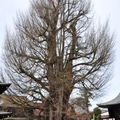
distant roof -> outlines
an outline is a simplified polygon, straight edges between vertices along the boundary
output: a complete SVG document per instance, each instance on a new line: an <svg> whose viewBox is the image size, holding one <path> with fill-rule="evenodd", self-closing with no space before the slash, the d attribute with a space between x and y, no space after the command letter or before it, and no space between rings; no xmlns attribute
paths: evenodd
<svg viewBox="0 0 120 120"><path fill-rule="evenodd" d="M100 117L103 119L108 119L109 117L109 113L107 112L103 112L105 113L102 113Z"/></svg>
<svg viewBox="0 0 120 120"><path fill-rule="evenodd" d="M1 96L0 94L0 106L9 107L22 107L20 106L29 107L27 106L31 107L29 106L34 106L32 101L28 100L27 97L23 96L9 95L2 94Z"/></svg>
<svg viewBox="0 0 120 120"><path fill-rule="evenodd" d="M118 96L111 100L107 102L99 104L96 104L100 107L107 108L111 106L120 104L120 94L119 92Z"/></svg>

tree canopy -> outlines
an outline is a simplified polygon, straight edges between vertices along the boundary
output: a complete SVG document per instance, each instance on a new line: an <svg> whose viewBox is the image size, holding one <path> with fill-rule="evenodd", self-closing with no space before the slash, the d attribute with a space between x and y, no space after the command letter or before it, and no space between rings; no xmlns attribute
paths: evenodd
<svg viewBox="0 0 120 120"><path fill-rule="evenodd" d="M17 20L15 24L15 33L7 32L5 42L5 46L4 59L5 65L3 74L1 73L2 81L9 81L12 83L11 92L23 95L25 94L34 101L45 101L49 102L48 109L49 107L49 115L51 120L53 116L57 116L56 119L61 118L61 113L64 113L68 105L69 99L71 94L74 89L78 89L82 81L86 81L86 85L92 88L96 89L100 89L108 80L108 76L112 59L113 38L110 34L106 24L97 28L92 25L91 5L90 1L86 0L34 0L31 4L30 10L27 15L20 15ZM52 109L54 105L56 109ZM56 111L54 113L50 111Z"/></svg>

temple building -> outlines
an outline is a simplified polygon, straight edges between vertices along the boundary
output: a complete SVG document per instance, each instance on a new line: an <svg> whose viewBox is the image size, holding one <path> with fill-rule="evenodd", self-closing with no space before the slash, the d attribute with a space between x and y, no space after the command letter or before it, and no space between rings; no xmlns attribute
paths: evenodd
<svg viewBox="0 0 120 120"><path fill-rule="evenodd" d="M1 94L8 89L8 87L12 84L8 83L1 83L0 81L0 94ZM3 118L6 118L10 116L11 116L12 112L8 112L0 111L0 119L3 120L5 119ZM2 102L3 101L0 101L0 105Z"/></svg>
<svg viewBox="0 0 120 120"><path fill-rule="evenodd" d="M113 99L109 101L104 103L98 104L99 107L103 108L107 108L109 113L109 118L117 120L120 120L120 94L119 92L118 96ZM108 118L107 117L107 119L108 119Z"/></svg>

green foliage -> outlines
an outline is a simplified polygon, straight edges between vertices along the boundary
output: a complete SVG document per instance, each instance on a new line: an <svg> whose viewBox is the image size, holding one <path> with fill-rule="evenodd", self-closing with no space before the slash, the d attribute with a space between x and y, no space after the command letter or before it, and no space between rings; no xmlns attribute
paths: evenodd
<svg viewBox="0 0 120 120"><path fill-rule="evenodd" d="M95 110L93 111L96 117L97 116L101 114L101 110L97 107L93 109Z"/></svg>
<svg viewBox="0 0 120 120"><path fill-rule="evenodd" d="M91 119L98 120L100 119L101 110L97 107L95 109L94 107L93 113L91 115Z"/></svg>

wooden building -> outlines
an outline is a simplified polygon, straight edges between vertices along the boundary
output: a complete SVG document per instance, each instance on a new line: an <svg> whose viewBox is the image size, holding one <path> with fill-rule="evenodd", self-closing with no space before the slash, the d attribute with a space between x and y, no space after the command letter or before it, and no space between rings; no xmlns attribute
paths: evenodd
<svg viewBox="0 0 120 120"><path fill-rule="evenodd" d="M27 98L23 96L9 95L2 94L1 96L0 94L0 111L8 111L12 112L12 113L11 117L16 119L19 118L30 118L28 117L32 118L34 116L33 113L33 109L31 107L33 103L30 101L29 102Z"/></svg>
<svg viewBox="0 0 120 120"><path fill-rule="evenodd" d="M104 103L98 104L99 107L103 108L107 108L109 113L109 118L114 118L116 120L120 120L120 93L118 96L113 99L109 101Z"/></svg>

